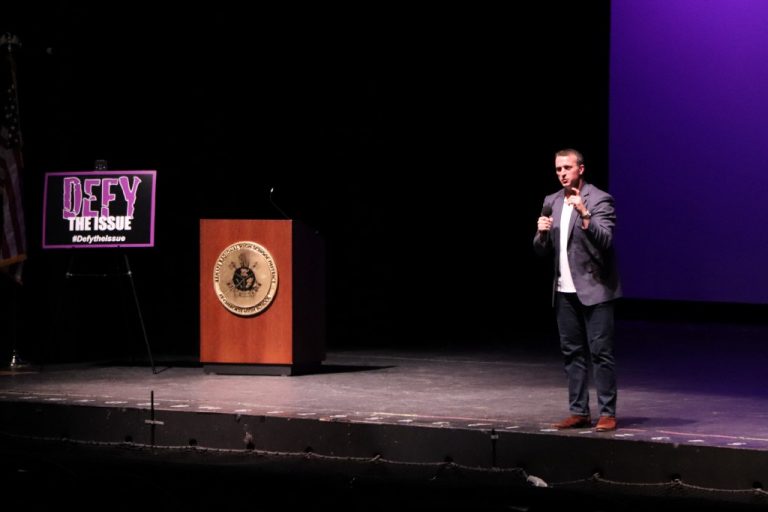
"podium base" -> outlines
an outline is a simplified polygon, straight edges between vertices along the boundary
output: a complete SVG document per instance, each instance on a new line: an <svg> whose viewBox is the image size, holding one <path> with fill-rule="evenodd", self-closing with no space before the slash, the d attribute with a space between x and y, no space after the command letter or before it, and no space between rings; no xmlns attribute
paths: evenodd
<svg viewBox="0 0 768 512"><path fill-rule="evenodd" d="M283 365L277 364L273 365L267 364L228 364L224 363L208 364L204 363L203 367L205 374L236 375L257 375L280 376L289 376L313 373L318 373L320 369L320 363Z"/></svg>

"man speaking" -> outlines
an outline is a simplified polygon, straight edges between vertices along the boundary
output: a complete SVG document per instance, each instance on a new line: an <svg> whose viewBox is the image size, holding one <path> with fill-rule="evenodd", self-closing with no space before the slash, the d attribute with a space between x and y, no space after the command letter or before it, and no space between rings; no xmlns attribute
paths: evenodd
<svg viewBox="0 0 768 512"><path fill-rule="evenodd" d="M554 257L553 300L568 383L570 416L555 425L558 429L591 427L589 396L588 354L591 360L597 396L599 419L596 426L596 431L611 431L616 429L616 413L617 393L614 353L614 300L621 296L621 288L618 276L613 248L613 237L616 218L613 196L584 181L585 168L582 154L574 149L563 149L555 154L555 174L562 189L545 197L541 215L538 219L533 245L537 254Z"/></svg>

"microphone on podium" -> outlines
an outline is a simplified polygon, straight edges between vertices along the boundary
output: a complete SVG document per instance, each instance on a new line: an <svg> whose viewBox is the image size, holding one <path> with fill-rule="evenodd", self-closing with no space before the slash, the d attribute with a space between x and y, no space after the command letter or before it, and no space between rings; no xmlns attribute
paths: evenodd
<svg viewBox="0 0 768 512"><path fill-rule="evenodd" d="M274 202L272 198L275 187L273 186L274 187L270 187L269 194L269 200L273 207L286 219L290 220L290 217Z"/></svg>

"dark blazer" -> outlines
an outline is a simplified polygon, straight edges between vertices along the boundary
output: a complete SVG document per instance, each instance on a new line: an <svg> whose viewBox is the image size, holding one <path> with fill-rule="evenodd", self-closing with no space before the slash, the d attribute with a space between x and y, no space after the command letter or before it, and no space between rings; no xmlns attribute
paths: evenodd
<svg viewBox="0 0 768 512"><path fill-rule="evenodd" d="M571 216L570 225L564 228L569 230L568 245L568 260L573 280L580 303L589 306L619 298L622 294L613 246L613 238L616 219L613 196L600 189L585 182L580 191L583 202L592 215L587 229L582 229L580 216L576 212ZM549 233L542 236L537 232L533 241L534 250L540 255L549 255L554 256L553 305L556 291L559 271L560 239L560 219L564 203L564 190L545 196L544 203L552 208L553 225Z"/></svg>

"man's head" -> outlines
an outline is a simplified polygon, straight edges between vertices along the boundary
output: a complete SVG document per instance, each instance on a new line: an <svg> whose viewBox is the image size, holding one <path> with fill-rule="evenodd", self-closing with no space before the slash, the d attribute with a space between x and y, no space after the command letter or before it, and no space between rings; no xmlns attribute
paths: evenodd
<svg viewBox="0 0 768 512"><path fill-rule="evenodd" d="M583 157L581 153L574 149L565 149L558 151L555 155L555 167L558 180L565 189L580 189L582 184L584 169Z"/></svg>

